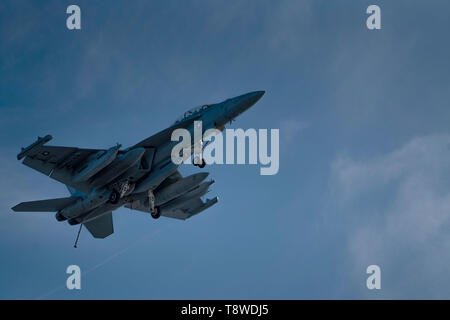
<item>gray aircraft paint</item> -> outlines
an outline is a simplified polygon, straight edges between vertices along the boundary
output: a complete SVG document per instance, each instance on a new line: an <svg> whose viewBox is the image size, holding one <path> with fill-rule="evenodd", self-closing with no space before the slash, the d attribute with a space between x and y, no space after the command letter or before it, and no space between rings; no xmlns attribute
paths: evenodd
<svg viewBox="0 0 450 320"><path fill-rule="evenodd" d="M116 157L121 145L117 145L109 149L105 152L101 151L87 159L87 162L83 169L76 175L72 178L74 182L79 182L87 180L100 171L104 168L108 166Z"/></svg>
<svg viewBox="0 0 450 320"><path fill-rule="evenodd" d="M124 205L145 212L150 212L147 190L155 190L156 199L155 204L161 207L161 214L172 218L185 219L210 207L219 201L217 197L204 202L200 199L209 191L209 186L215 181L202 182L208 174L202 173L183 178L177 171L178 167L171 160L172 149L178 142L170 140L173 130L183 128L194 134L193 121L202 121L202 134L209 129L215 128L222 131L225 125L253 105L264 95L264 91L256 91L226 100L220 103L206 105L188 111L170 127L124 150L120 150L118 145L107 150L44 146L53 136L47 135L25 148L16 157L22 159L24 164L67 185L75 202L63 199L54 199L24 202L14 207L14 211L44 211L66 203L67 207L60 209L56 215L58 221L68 220L70 224L84 223L95 238L104 238L113 232L111 212ZM116 203L111 203L108 197L117 192L116 187L125 184L129 187L122 197ZM192 141L192 147L199 141ZM164 187L157 189L164 182ZM201 136L193 139L201 139Z"/></svg>

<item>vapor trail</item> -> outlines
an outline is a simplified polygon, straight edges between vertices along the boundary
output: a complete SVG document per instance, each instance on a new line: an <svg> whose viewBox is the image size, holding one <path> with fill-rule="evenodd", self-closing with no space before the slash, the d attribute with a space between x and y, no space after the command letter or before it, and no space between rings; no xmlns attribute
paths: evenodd
<svg viewBox="0 0 450 320"><path fill-rule="evenodd" d="M90 273L103 266L115 258L119 256L127 251L132 248L136 246L140 243L145 240L149 240L157 236L161 231L162 230L157 230L149 234L145 234L140 238L133 242L128 246L116 252L108 257L85 272L82 272L81 275L86 275ZM66 288L66 286L65 285L61 285L42 295L36 298L36 300L39 300L44 299L62 289Z"/></svg>

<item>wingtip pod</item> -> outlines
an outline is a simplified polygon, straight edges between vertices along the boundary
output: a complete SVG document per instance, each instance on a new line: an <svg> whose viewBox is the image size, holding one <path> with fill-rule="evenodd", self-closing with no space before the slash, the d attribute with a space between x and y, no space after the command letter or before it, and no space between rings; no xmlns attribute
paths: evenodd
<svg viewBox="0 0 450 320"><path fill-rule="evenodd" d="M217 196L211 199L207 199L206 201L206 204L210 204L208 205L211 206L217 203L218 201L219 203L219 197Z"/></svg>
<svg viewBox="0 0 450 320"><path fill-rule="evenodd" d="M20 160L28 155L38 148L42 146L46 143L53 139L54 138L50 135L47 135L43 137L38 137L37 141L36 141L27 147L26 148L22 148L20 153L17 156L17 160Z"/></svg>
<svg viewBox="0 0 450 320"><path fill-rule="evenodd" d="M203 211L209 208L214 205L218 202L219 198L217 196L211 199L208 199L200 206L196 208L194 208L191 214L191 216L198 214Z"/></svg>

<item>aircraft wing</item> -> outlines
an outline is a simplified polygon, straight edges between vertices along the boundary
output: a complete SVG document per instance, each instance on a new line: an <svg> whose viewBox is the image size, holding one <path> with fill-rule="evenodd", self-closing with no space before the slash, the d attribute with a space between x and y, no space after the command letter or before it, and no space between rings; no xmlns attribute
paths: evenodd
<svg viewBox="0 0 450 320"><path fill-rule="evenodd" d="M171 209L166 209L162 208L161 212L161 216L182 220L185 220L205 210L213 205L218 202L218 198L216 197L212 199L208 199L204 203L199 196L198 198L189 199L181 204L175 208ZM126 204L125 207L143 212L149 214L149 208L142 204L135 206L130 205L132 204Z"/></svg>
<svg viewBox="0 0 450 320"><path fill-rule="evenodd" d="M23 162L23 164L44 174L47 175L56 180L85 193L90 193L91 188L87 182L77 183L72 183L72 172L75 167L88 157L100 151L106 151L103 149L86 149L73 147L51 146L45 146L44 145L35 147L29 152L27 154Z"/></svg>
<svg viewBox="0 0 450 320"><path fill-rule="evenodd" d="M75 201L79 199L78 197L68 197L64 198L60 198L44 200L33 201L23 202L13 207L12 210L18 212L55 212L60 210L75 202Z"/></svg>
<svg viewBox="0 0 450 320"><path fill-rule="evenodd" d="M161 214L163 216L176 219L185 220L207 209L213 205L218 202L218 198L216 197L212 199L208 199L204 202L200 197L198 198L191 199L183 203L179 206L175 208L170 210L166 210L162 209Z"/></svg>
<svg viewBox="0 0 450 320"><path fill-rule="evenodd" d="M84 225L92 235L95 238L105 238L110 235L114 232L113 223L112 212L108 212L108 213L101 215L99 218L83 223Z"/></svg>

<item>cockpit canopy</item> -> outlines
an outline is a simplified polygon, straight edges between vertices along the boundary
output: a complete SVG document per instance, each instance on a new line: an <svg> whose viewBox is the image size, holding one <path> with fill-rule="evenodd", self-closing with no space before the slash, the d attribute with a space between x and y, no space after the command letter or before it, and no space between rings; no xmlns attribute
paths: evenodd
<svg viewBox="0 0 450 320"><path fill-rule="evenodd" d="M196 107L193 108L187 111L180 117L175 121L175 125L177 123L179 123L192 117L205 110L211 106L211 104L207 105L204 105Z"/></svg>

